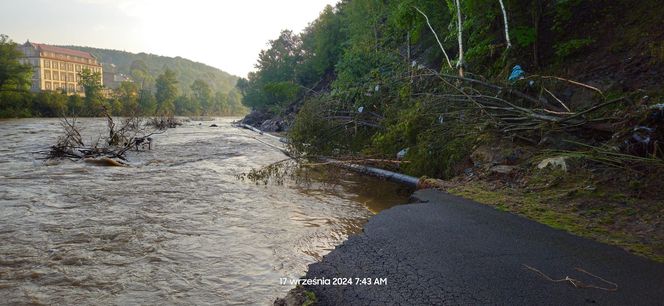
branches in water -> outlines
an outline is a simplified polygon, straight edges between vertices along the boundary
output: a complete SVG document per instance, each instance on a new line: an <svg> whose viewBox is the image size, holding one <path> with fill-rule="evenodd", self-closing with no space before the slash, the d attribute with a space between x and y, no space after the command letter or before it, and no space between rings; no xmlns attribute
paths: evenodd
<svg viewBox="0 0 664 306"><path fill-rule="evenodd" d="M122 119L119 126L104 108L104 115L107 121L107 138L103 139L100 138L88 145L84 143L76 118L61 118L61 125L63 129L64 135L60 136L55 144L50 147L48 151L38 152L45 155L44 159L59 159L66 158L76 160L80 159L99 158L104 158L117 159L123 162L109 162L109 164L120 165L126 160L126 153L131 150L151 149L152 135L164 133L164 129L148 130L142 119L138 117L131 117Z"/></svg>

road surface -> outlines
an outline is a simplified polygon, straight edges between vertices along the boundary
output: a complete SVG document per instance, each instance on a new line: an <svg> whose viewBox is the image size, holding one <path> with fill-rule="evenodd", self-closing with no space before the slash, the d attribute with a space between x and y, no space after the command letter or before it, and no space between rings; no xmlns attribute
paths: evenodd
<svg viewBox="0 0 664 306"><path fill-rule="evenodd" d="M325 279L344 282L349 280L366 284L304 286L316 294L320 305L472 305L493 304L516 305L664 305L664 265L631 254L619 248L578 237L494 208L434 190L422 190L413 194L419 203L393 207L371 218L361 234L350 237L346 242L324 257L321 262L310 265L305 279ZM576 288L568 281L553 282L524 265L541 271L552 279L563 279L567 276L580 281L580 288ZM592 285L606 289L615 289L614 285L576 270L577 266L618 286L616 291L582 287ZM379 285L368 285L368 279ZM381 284L386 279L387 284Z"/></svg>

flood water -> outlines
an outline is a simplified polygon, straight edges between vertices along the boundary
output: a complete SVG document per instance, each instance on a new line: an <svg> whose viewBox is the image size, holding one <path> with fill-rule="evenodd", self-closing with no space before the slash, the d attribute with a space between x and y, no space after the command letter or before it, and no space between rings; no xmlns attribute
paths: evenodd
<svg viewBox="0 0 664 306"><path fill-rule="evenodd" d="M0 121L0 304L64 304L69 305L188 304L270 304L276 297L284 295L291 287L279 285L280 277L296 278L303 275L307 265L317 260L358 230L375 211L406 202L408 191L391 183L352 174L341 174L333 182L315 181L303 185L290 180L281 185L271 184L265 185L238 179L236 175L284 159L284 154L254 139L270 140L251 132L231 127L231 118L212 121L190 121L155 137L152 151L128 153L131 167L102 167L82 162L37 160L41 155L29 153L45 149L62 133L58 119L28 119ZM81 119L84 140L89 142L105 132L103 119ZM213 123L219 124L218 128L208 127Z"/></svg>

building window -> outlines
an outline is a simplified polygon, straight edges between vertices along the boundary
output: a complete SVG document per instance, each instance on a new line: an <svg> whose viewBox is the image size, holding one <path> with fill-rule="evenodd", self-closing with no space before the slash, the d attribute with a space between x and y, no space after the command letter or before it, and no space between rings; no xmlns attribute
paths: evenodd
<svg viewBox="0 0 664 306"><path fill-rule="evenodd" d="M52 88L51 82L45 82L45 89L47 90L51 90Z"/></svg>
<svg viewBox="0 0 664 306"><path fill-rule="evenodd" d="M75 87L74 84L68 84L68 90L69 92L73 92L75 91Z"/></svg>
<svg viewBox="0 0 664 306"><path fill-rule="evenodd" d="M59 73L57 71L53 71L52 78L53 80L58 81L59 79Z"/></svg>
<svg viewBox="0 0 664 306"><path fill-rule="evenodd" d="M76 65L76 70L74 71L78 72L81 72L82 70L81 65Z"/></svg>
<svg viewBox="0 0 664 306"><path fill-rule="evenodd" d="M49 60L44 60L44 66L45 68L49 68L51 67L50 62Z"/></svg>
<svg viewBox="0 0 664 306"><path fill-rule="evenodd" d="M67 81L69 82L73 82L75 80L74 75L73 73L69 73L68 76L68 77Z"/></svg>
<svg viewBox="0 0 664 306"><path fill-rule="evenodd" d="M44 73L44 79L49 80L51 79L51 71L47 70L45 70Z"/></svg>
<svg viewBox="0 0 664 306"><path fill-rule="evenodd" d="M63 62L61 62L60 65L60 70L66 70L66 64Z"/></svg>

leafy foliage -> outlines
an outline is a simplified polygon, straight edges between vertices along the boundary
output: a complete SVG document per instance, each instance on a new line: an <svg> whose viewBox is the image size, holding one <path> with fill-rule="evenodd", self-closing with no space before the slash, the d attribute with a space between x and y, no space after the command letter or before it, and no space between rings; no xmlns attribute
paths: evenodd
<svg viewBox="0 0 664 306"><path fill-rule="evenodd" d="M517 45L521 47L528 47L535 43L536 37L536 32L534 28L526 26L522 26L514 28L513 32L514 40Z"/></svg>
<svg viewBox="0 0 664 306"><path fill-rule="evenodd" d="M574 39L561 43L555 45L555 52L556 56L560 59L564 59L586 47L591 45L595 40L591 38L584 38L582 39Z"/></svg>
<svg viewBox="0 0 664 306"><path fill-rule="evenodd" d="M29 65L20 63L19 60L22 56L22 54L17 48L17 44L10 40L7 35L0 34L0 90L26 90L30 83L30 78L33 71Z"/></svg>
<svg viewBox="0 0 664 306"><path fill-rule="evenodd" d="M92 116L96 116L103 110L102 107L106 107L103 102L104 102L101 96L101 91L103 88L101 84L101 74L98 72L93 72L88 69L84 69L83 71L79 73L80 80L79 82L81 86L83 86L85 94L85 104L89 106L90 111L86 115Z"/></svg>
<svg viewBox="0 0 664 306"><path fill-rule="evenodd" d="M174 103L178 93L178 89L176 86L178 82L175 75L175 72L169 69L166 69L163 74L159 75L156 81L156 89L155 96L157 103L157 110L158 114L168 116L174 114L175 108Z"/></svg>

